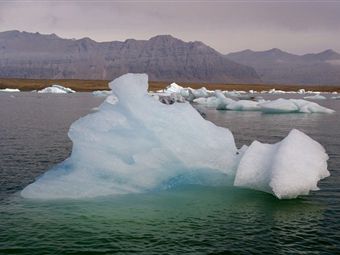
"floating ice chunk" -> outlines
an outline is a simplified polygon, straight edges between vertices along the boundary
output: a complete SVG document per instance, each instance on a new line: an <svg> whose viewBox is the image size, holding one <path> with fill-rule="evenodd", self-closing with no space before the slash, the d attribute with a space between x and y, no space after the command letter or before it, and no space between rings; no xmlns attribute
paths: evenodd
<svg viewBox="0 0 340 255"><path fill-rule="evenodd" d="M235 101L227 105L227 110L242 111L258 111L261 109L258 102L249 100L238 100L240 101Z"/></svg>
<svg viewBox="0 0 340 255"><path fill-rule="evenodd" d="M218 127L212 123L203 119L195 109L188 103L175 103L171 105L163 104L147 93L147 75L139 74L126 74L110 83L113 94L104 101L97 111L86 116L73 123L69 131L69 136L73 143L72 155L68 159L47 172L35 182L26 187L21 193L22 197L46 199L90 197L138 192L167 188L184 183L191 183L211 185L223 185L233 176L237 167L238 157L233 135L228 129Z"/></svg>
<svg viewBox="0 0 340 255"><path fill-rule="evenodd" d="M326 97L319 94L315 94L317 95L309 96L305 96L304 99L321 100L327 99L326 98Z"/></svg>
<svg viewBox="0 0 340 255"><path fill-rule="evenodd" d="M20 90L18 89L7 88L3 89L0 89L0 92L20 92Z"/></svg>
<svg viewBox="0 0 340 255"><path fill-rule="evenodd" d="M95 96L100 97L106 97L112 94L112 92L107 90L99 90L98 91L94 91L91 93Z"/></svg>
<svg viewBox="0 0 340 255"><path fill-rule="evenodd" d="M219 102L217 106L216 107L217 110L226 110L228 105L235 102L235 101L227 97L225 97L225 96L221 91L217 90L215 92L216 97L219 99Z"/></svg>
<svg viewBox="0 0 340 255"><path fill-rule="evenodd" d="M75 91L69 88L64 87L59 85L52 85L52 86L44 88L44 89L38 91L38 93L75 93Z"/></svg>
<svg viewBox="0 0 340 255"><path fill-rule="evenodd" d="M227 97L240 97L241 95L242 94L238 91L235 90L231 91L224 91L224 95Z"/></svg>
<svg viewBox="0 0 340 255"><path fill-rule="evenodd" d="M199 89L193 89L191 90L193 94L195 97L196 98L207 97L211 96L212 93L209 91L204 87L203 87Z"/></svg>
<svg viewBox="0 0 340 255"><path fill-rule="evenodd" d="M183 87L175 83L172 83L168 86L167 87L164 92L171 94L172 93L180 93L183 88Z"/></svg>
<svg viewBox="0 0 340 255"><path fill-rule="evenodd" d="M260 108L261 106L261 111L268 113L279 113L294 112L298 112L299 108L295 103L289 100L280 98L281 99L274 100L259 104Z"/></svg>
<svg viewBox="0 0 340 255"><path fill-rule="evenodd" d="M289 113L293 112L308 113L333 113L334 111L325 107L321 106L316 103L307 101L302 99L284 99L280 98L280 99L275 100L259 104L260 108L261 106L261 111L265 113Z"/></svg>
<svg viewBox="0 0 340 255"><path fill-rule="evenodd" d="M340 98L340 96L334 96L330 98L333 99L339 100Z"/></svg>
<svg viewBox="0 0 340 255"><path fill-rule="evenodd" d="M271 88L268 92L268 93L273 94L282 94L287 93L285 91L281 90L276 90L274 87L272 90Z"/></svg>
<svg viewBox="0 0 340 255"><path fill-rule="evenodd" d="M234 185L253 189L271 193L280 198L295 198L300 195L306 195L312 190L318 190L317 183L320 180L330 175L327 169L327 164L328 156L325 152L324 148L318 143L300 131L293 129L288 136L278 143L274 144L263 144L255 140L244 153L237 170Z"/></svg>
<svg viewBox="0 0 340 255"><path fill-rule="evenodd" d="M206 98L203 97L194 99L193 102L198 104L203 105L209 108L216 108L220 103L222 101L218 98L214 96Z"/></svg>

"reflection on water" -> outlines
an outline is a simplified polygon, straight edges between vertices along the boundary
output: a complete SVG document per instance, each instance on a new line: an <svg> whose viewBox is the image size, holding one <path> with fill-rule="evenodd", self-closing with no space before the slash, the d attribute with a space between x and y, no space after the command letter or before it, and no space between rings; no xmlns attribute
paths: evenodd
<svg viewBox="0 0 340 255"><path fill-rule="evenodd" d="M0 254L111 254L116 252L146 254L176 254L180 253L205 254L212 253L257 254L335 254L339 251L340 181L340 135L338 130L339 124L340 101L322 101L323 105L337 110L336 114L331 115L317 114L263 114L256 112L218 112L214 110L204 109L208 119L219 125L229 127L234 135L238 146L249 144L255 139L268 143L276 142L285 137L291 128L297 128L311 136L325 146L330 156L329 166L332 176L320 182L321 190L301 199L281 201L270 195L260 192L228 187L185 186L172 190L150 193L82 200L36 201L22 199L18 194L20 190L51 166L67 157L72 146L66 135L69 125L80 116L85 114L102 100L85 93L70 95L38 95L34 93L17 93L15 98L0 94L0 187Z"/></svg>

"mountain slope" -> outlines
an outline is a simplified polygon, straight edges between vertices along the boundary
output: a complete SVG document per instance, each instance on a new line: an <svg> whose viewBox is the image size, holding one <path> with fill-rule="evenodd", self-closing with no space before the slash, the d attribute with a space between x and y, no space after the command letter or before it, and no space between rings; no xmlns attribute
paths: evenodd
<svg viewBox="0 0 340 255"><path fill-rule="evenodd" d="M226 56L230 59L236 62L253 67L259 75L263 82L267 83L288 84L297 84L328 85L340 85L340 54L332 50L327 50L316 54L296 55L285 52L278 49L272 49L267 51L261 51L257 52L249 50L227 54Z"/></svg>
<svg viewBox="0 0 340 255"><path fill-rule="evenodd" d="M79 40L63 39L55 35L44 35L37 33L31 33L15 31L0 32L0 77L60 79L64 78L79 79L113 79L127 72L138 72L148 73L151 80L159 80L168 81L175 80L179 81L222 82L240 82L245 83L261 81L253 68L233 62L213 49L200 42L185 42L168 35L160 35L147 40L136 40L130 39L123 42L118 41L108 42L96 42L88 38L84 38Z"/></svg>

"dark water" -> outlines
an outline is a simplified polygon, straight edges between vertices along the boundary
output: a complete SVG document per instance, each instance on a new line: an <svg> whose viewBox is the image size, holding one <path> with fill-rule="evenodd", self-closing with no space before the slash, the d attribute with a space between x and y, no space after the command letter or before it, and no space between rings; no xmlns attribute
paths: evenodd
<svg viewBox="0 0 340 255"><path fill-rule="evenodd" d="M18 195L19 191L54 164L63 160L69 155L72 145L67 136L68 127L73 121L89 112L91 108L96 106L103 100L86 93L67 95L55 95L28 93L0 93L0 254L124 254L128 253L147 254L340 254L340 100L317 101L318 103L336 110L336 114L263 114L256 112L220 112L205 109L208 119L221 126L225 126L231 129L238 145L247 144L256 139L262 142L277 142L287 135L290 129L297 128L306 133L324 145L330 157L329 166L332 176L320 182L320 191L298 199L281 201L266 193L228 187L218 187L186 186L171 190L154 193L82 200L64 200L44 202L25 200Z"/></svg>

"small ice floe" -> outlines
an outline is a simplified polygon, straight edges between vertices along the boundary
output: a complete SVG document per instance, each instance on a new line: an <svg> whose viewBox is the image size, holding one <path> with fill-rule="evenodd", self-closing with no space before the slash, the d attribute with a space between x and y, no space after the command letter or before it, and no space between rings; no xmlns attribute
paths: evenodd
<svg viewBox="0 0 340 255"><path fill-rule="evenodd" d="M321 106L318 104L314 102L310 102L306 100L300 99L285 99L281 98L271 101L266 102L260 104L261 110L262 112L267 113L322 113L332 113L335 111L334 110Z"/></svg>
<svg viewBox="0 0 340 255"><path fill-rule="evenodd" d="M44 89L38 91L38 93L58 93L60 94L65 93L63 94L69 93L73 93L77 92L69 88L64 87L60 85L52 85L52 86L44 88Z"/></svg>
<svg viewBox="0 0 340 255"><path fill-rule="evenodd" d="M274 88L268 91L269 94L282 94L287 93L285 91L281 90L277 90Z"/></svg>
<svg viewBox="0 0 340 255"><path fill-rule="evenodd" d="M340 100L340 96L332 96L331 99Z"/></svg>
<svg viewBox="0 0 340 255"><path fill-rule="evenodd" d="M281 199L288 199L295 198L300 195L307 195L310 191L319 190L317 186L318 181L330 175L327 166L328 155L326 153L324 148L317 142L305 134L295 129L293 129L282 141L275 144L266 144L255 141L245 150L238 166L234 183L235 186L244 187L271 193Z"/></svg>
<svg viewBox="0 0 340 255"><path fill-rule="evenodd" d="M264 113L332 113L335 111L319 105L316 103L301 99L285 99L281 98L274 100L270 101L270 100L267 101L260 97L256 100L234 100L223 95L222 91L215 91L215 96L204 98L196 98L193 102L204 106L210 108L214 108L217 110L245 111L260 111Z"/></svg>
<svg viewBox="0 0 340 255"><path fill-rule="evenodd" d="M3 89L0 89L0 92L20 92L20 90L18 89L7 88Z"/></svg>
<svg viewBox="0 0 340 255"><path fill-rule="evenodd" d="M238 100L240 101L236 101L232 102L226 106L227 111L228 110L239 111L258 111L261 109L258 102L249 100Z"/></svg>
<svg viewBox="0 0 340 255"><path fill-rule="evenodd" d="M227 97L235 97L237 98L241 96L241 93L238 91L234 90L232 91L224 91L223 94Z"/></svg>
<svg viewBox="0 0 340 255"><path fill-rule="evenodd" d="M93 90L92 95L99 97L106 97L112 94L112 92L107 90L96 90L98 91L94 91Z"/></svg>
<svg viewBox="0 0 340 255"><path fill-rule="evenodd" d="M197 98L208 97L212 95L213 95L213 93L205 88L206 87L203 87L199 89L191 89L192 92L196 99Z"/></svg>
<svg viewBox="0 0 340 255"><path fill-rule="evenodd" d="M327 99L326 97L321 95L318 93L312 96L305 96L304 99L318 100L322 100Z"/></svg>

